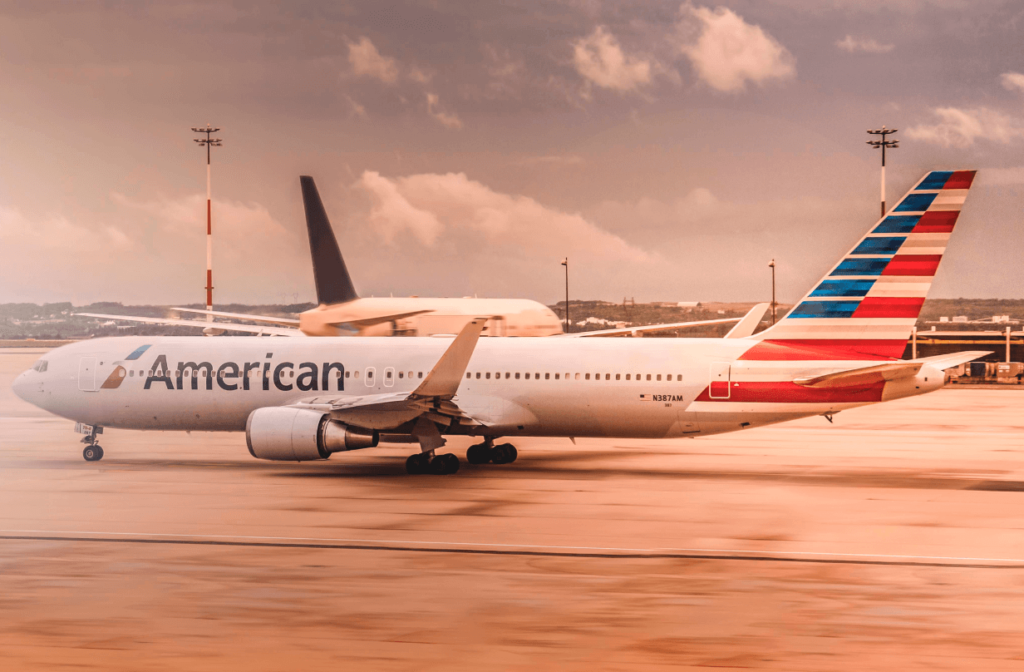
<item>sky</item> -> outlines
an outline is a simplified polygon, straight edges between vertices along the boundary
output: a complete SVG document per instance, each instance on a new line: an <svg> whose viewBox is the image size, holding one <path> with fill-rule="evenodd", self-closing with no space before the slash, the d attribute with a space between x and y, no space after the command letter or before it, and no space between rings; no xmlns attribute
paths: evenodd
<svg viewBox="0 0 1024 672"><path fill-rule="evenodd" d="M769 261L777 261L779 301L796 301L878 218L880 156L865 144L867 128L897 127L901 146L888 154L888 197L891 204L930 169L980 170L932 290L931 297L1024 298L1024 244L1020 223L1024 197L1024 4L997 0L731 0L723 2L310 2L7 2L0 4L0 302L199 303L205 299L205 152L193 142L192 126L217 125L224 146L213 149L214 303L290 303L315 299L298 175L314 176L360 295L520 297L554 303L564 295L562 258L569 257L571 298L650 301L753 301L771 298Z"/></svg>

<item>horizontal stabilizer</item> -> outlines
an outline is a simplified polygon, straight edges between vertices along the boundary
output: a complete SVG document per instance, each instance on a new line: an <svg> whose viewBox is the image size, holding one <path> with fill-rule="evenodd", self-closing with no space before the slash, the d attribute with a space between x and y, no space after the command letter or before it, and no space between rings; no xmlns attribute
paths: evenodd
<svg viewBox="0 0 1024 672"><path fill-rule="evenodd" d="M915 376L925 364L941 371L988 355L992 353L981 351L967 351L911 360L899 360L882 364L840 371L812 377L795 379L793 382L799 385L815 388L847 387L865 385L907 377Z"/></svg>

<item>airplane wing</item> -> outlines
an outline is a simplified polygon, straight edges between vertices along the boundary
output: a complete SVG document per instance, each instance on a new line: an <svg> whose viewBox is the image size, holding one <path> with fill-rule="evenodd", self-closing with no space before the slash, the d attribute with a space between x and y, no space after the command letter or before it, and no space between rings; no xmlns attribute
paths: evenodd
<svg viewBox="0 0 1024 672"><path fill-rule="evenodd" d="M746 318L733 317L720 319L688 322L648 325L595 331L564 334L559 334L551 337L559 338L610 337L641 336L645 333L675 330L690 327L737 322Z"/></svg>
<svg viewBox="0 0 1024 672"><path fill-rule="evenodd" d="M76 313L73 315L116 320L129 321L153 324L199 328L213 335L217 335L226 331L232 331L273 336L304 337L303 333L297 329L254 325L245 325L222 322L209 322L201 320L191 320L171 318L156 318L120 315L87 313Z"/></svg>
<svg viewBox="0 0 1024 672"><path fill-rule="evenodd" d="M816 388L846 387L858 385L869 385L877 382L893 380L900 378L915 376L925 364L931 364L941 371L992 353L983 351L968 351L911 360L902 360L830 373L818 376L795 379L793 382L799 385Z"/></svg>
<svg viewBox="0 0 1024 672"><path fill-rule="evenodd" d="M752 307L748 312L724 337L728 339L737 338L744 338L752 335L770 308L771 303L760 303Z"/></svg>
<svg viewBox="0 0 1024 672"><path fill-rule="evenodd" d="M263 322L284 326L298 327L299 323L298 319L265 316L250 314L197 309L193 309L177 307L173 307L169 310L188 313L193 313L233 319L250 320L248 321Z"/></svg>
<svg viewBox="0 0 1024 672"><path fill-rule="evenodd" d="M424 450L432 450L445 444L436 425L449 426L453 424L472 425L481 424L463 411L453 400L486 322L487 317L477 317L466 325L427 375L414 391L350 397L338 397L323 395L299 401L294 406L330 413L332 419L366 429L393 430L403 424L414 422L411 433L419 442Z"/></svg>

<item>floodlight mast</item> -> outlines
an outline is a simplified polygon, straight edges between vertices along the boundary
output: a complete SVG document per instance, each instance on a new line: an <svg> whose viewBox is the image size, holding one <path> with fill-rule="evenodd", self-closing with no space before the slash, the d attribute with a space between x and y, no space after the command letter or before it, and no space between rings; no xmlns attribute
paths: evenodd
<svg viewBox="0 0 1024 672"><path fill-rule="evenodd" d="M213 290L212 279L212 213L211 190L211 147L222 147L222 140L218 138L211 138L212 134L222 130L219 128L215 128L208 124L205 128L199 127L193 127L191 131L202 134L206 134L206 138L195 138L194 141L206 149L207 157L207 271L206 294L206 311L213 311L212 294ZM207 322L213 322L213 316L208 313Z"/></svg>
<svg viewBox="0 0 1024 672"><path fill-rule="evenodd" d="M879 129L870 129L866 132L872 135L881 136L881 140L870 140L866 143L875 148L881 148L882 152L881 177L881 216L884 217L886 212L885 166L886 147L894 149L899 147L899 140L888 140L887 136L898 131L898 129L888 129L884 125Z"/></svg>

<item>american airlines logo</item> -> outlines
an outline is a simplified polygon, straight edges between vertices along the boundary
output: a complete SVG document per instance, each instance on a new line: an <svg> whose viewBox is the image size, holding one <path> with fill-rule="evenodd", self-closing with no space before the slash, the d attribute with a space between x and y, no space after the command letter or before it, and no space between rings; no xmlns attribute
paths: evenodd
<svg viewBox="0 0 1024 672"><path fill-rule="evenodd" d="M272 386L279 391L330 391L332 378L337 391L344 391L345 367L341 362L299 362L273 362L273 353L267 353L264 361L248 362L224 362L215 367L213 363L205 361L188 361L178 362L173 370L165 355L158 355L146 373L144 390L162 386L169 390L199 389L201 383L206 390L212 390L215 383L221 390L230 391L255 389L257 379L260 390L268 391ZM125 367L119 364L102 385L101 389L117 389L128 374ZM146 345L134 352L125 361L136 360L150 346Z"/></svg>

